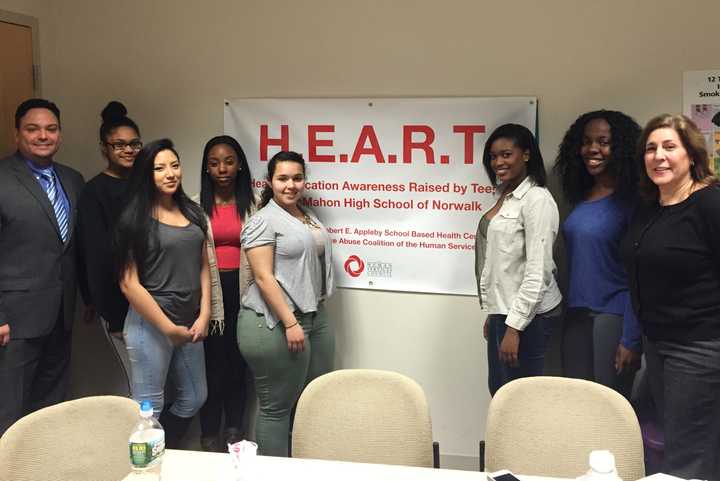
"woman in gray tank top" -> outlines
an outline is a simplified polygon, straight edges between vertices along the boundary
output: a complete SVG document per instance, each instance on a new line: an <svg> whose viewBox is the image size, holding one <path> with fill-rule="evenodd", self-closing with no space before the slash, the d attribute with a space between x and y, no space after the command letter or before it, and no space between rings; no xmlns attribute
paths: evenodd
<svg viewBox="0 0 720 481"><path fill-rule="evenodd" d="M207 227L202 209L187 197L181 186L182 174L178 155L169 139L163 139L149 144L138 153L129 181L128 203L119 220L116 235L120 286L130 305L123 332L130 361L131 387L133 398L139 401L150 400L165 430L167 447L176 448L192 418L204 403L207 393L203 345L202 341L207 335L211 314L211 280L206 243ZM164 391L167 377L171 377L178 392L171 407L164 410Z"/></svg>
<svg viewBox="0 0 720 481"><path fill-rule="evenodd" d="M282 151L275 155L268 163L267 185L262 195L261 208L244 226L241 239L244 254L242 260L249 262L253 277L246 289L241 286L243 307L238 318L237 335L239 348L254 373L260 411L255 430L260 454L288 457L288 437L291 411L305 385L316 377L333 370L334 344L332 324L328 322L322 301L333 293L333 277L330 239L324 227L315 215L300 202L305 186L305 166L303 158L298 153Z"/></svg>

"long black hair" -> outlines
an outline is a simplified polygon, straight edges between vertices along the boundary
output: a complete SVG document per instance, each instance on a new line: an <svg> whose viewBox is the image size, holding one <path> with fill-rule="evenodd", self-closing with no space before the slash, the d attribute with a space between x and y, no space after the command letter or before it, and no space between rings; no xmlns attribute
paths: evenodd
<svg viewBox="0 0 720 481"><path fill-rule="evenodd" d="M215 136L207 142L205 146L202 159L201 176L200 204L207 215L211 218L215 207L214 194L214 183L208 172L208 156L211 149L217 145L227 145L234 150L238 160L239 168L235 181L234 193L237 213L240 218L245 218L251 207L255 204L255 200L252 188L251 177L246 157L244 152L237 140L227 135Z"/></svg>
<svg viewBox="0 0 720 481"><path fill-rule="evenodd" d="M493 143L499 139L508 139L512 141L514 146L524 151L528 151L529 155L527 163L527 174L534 182L538 186L546 186L546 174L542 156L534 136L527 127L517 124L504 124L494 130L485 142L483 157L483 163L486 172L493 186L497 186L497 182L496 175L491 165L491 148Z"/></svg>
<svg viewBox="0 0 720 481"><path fill-rule="evenodd" d="M138 153L129 178L126 205L118 221L115 236L115 251L117 255L117 271L121 277L132 261L136 264L141 279L149 249L157 244L157 222L153 216L158 194L154 179L154 160L161 151L170 150L180 159L170 139L162 139L149 143ZM173 198L179 209L188 220L202 229L203 233L207 233L207 225L202 209L186 195L180 182Z"/></svg>
<svg viewBox="0 0 720 481"><path fill-rule="evenodd" d="M271 182L278 162L286 161L299 163L302 167L303 173L305 173L305 162L301 154L293 151L280 151L273 156L268 163L268 167L266 181L267 182L262 192L261 196L260 207L265 207L273 196L273 192Z"/></svg>
<svg viewBox="0 0 720 481"><path fill-rule="evenodd" d="M566 133L559 147L554 170L560 177L564 196L570 204L575 205L585 200L595 181L592 175L587 171L580 152L587 124L596 119L603 119L610 125L611 137L610 151L611 155L607 168L616 181L615 192L619 196L627 198L637 193L638 179L638 171L634 163L636 148L641 131L640 127L634 119L622 112L609 110L598 110L586 113L577 118Z"/></svg>
<svg viewBox="0 0 720 481"><path fill-rule="evenodd" d="M132 129L136 132L138 137L141 136L139 127L134 121L127 116L128 111L123 104L117 101L110 101L101 113L102 123L99 130L99 136L100 142L104 144L116 128L123 127L128 127Z"/></svg>

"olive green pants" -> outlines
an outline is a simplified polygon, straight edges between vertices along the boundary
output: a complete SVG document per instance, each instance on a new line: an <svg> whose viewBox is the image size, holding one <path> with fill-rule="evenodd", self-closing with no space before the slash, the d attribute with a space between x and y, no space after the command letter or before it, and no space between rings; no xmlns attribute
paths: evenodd
<svg viewBox="0 0 720 481"><path fill-rule="evenodd" d="M253 372L259 404L259 413L255 428L258 454L288 457L288 441L291 412L306 384L318 376L330 372L333 368L335 342L333 328L328 322L324 306L320 305L317 312L303 314L296 311L295 316L304 330L305 338L304 351L294 353L289 351L283 325L279 323L273 330L267 327L265 317L247 309L242 309L238 317L237 336L239 349Z"/></svg>

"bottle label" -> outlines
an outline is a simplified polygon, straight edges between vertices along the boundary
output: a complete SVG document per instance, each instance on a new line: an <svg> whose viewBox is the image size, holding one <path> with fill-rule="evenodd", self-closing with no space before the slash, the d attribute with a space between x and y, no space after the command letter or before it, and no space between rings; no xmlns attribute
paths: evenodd
<svg viewBox="0 0 720 481"><path fill-rule="evenodd" d="M164 436L143 442L129 442L129 448L131 465L135 468L145 468L150 467L159 462L163 455L164 454L165 446Z"/></svg>

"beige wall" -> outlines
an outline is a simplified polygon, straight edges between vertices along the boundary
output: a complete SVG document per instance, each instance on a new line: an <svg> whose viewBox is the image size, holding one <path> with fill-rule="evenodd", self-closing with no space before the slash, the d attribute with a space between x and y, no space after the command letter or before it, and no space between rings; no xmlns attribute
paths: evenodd
<svg viewBox="0 0 720 481"><path fill-rule="evenodd" d="M0 8L39 17L44 93L63 108L65 143L60 158L90 176L101 169L96 138L100 111L109 99L122 99L148 139L167 135L175 140L185 161L187 191L197 190L199 156L205 139L223 131L222 98L247 97L499 96L530 95L538 96L541 148L549 164L564 131L578 114L596 108L621 109L643 122L656 113L681 110L681 75L684 70L718 67L717 23L720 16L719 1L619 0L596 1L362 0L209 0L205 1L151 0L104 1L96 0L0 0ZM487 402L485 348L481 336L481 316L475 298L342 290L330 303L338 324L338 360L343 367L380 367L408 373L423 385L431 402L435 436L445 454L473 456L483 432Z"/></svg>

